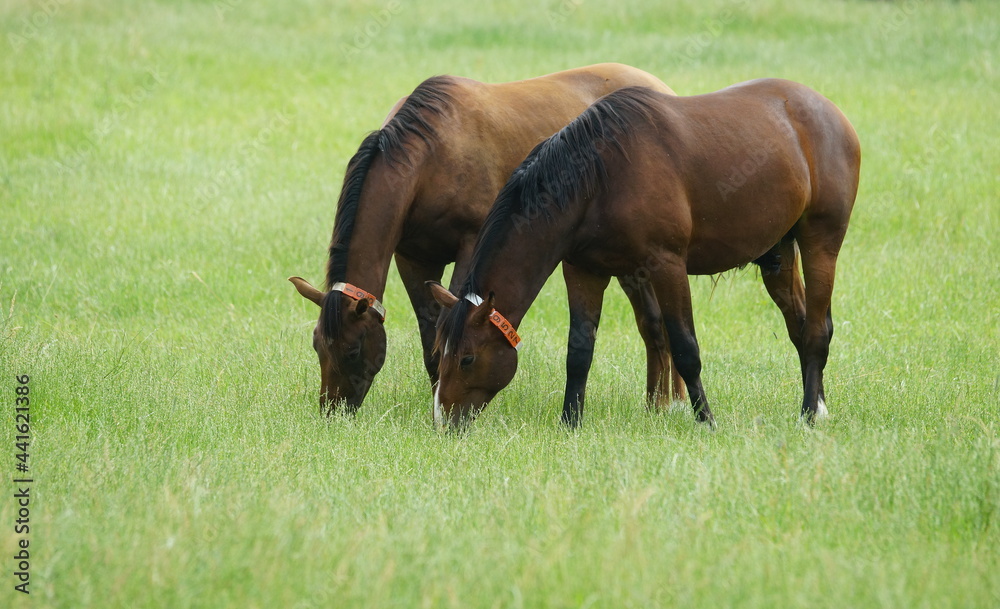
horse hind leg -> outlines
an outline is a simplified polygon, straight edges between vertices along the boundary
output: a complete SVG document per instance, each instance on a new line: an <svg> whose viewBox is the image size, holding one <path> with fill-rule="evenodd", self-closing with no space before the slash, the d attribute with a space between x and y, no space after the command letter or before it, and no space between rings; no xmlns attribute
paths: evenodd
<svg viewBox="0 0 1000 609"><path fill-rule="evenodd" d="M805 320L802 327L801 352L804 394L801 413L804 420L811 425L817 417L826 416L827 412L823 382L823 376L834 328L832 319L831 304L837 258L844 234L843 230L823 232L805 225L798 236L802 259L802 266L805 283Z"/></svg>
<svg viewBox="0 0 1000 609"><path fill-rule="evenodd" d="M806 319L805 292L799 269L799 253L794 238L787 236L762 257L753 262L759 266L763 282L769 295L778 307L784 319L789 337L801 359L802 351L802 330Z"/></svg>
<svg viewBox="0 0 1000 609"><path fill-rule="evenodd" d="M630 302L638 330L645 346L647 365L646 387L647 407L651 410L663 410L670 406L672 402L683 402L686 398L684 382L673 363L669 347L669 340L664 325L661 311L650 282L629 281L629 278L619 278L619 282Z"/></svg>
<svg viewBox="0 0 1000 609"><path fill-rule="evenodd" d="M787 235L769 251L753 262L759 267L763 283L772 301L776 304L784 319L788 336L794 347L800 363L800 372L804 375L805 367L802 345L802 333L805 322L805 293L799 269L799 253L794 238Z"/></svg>

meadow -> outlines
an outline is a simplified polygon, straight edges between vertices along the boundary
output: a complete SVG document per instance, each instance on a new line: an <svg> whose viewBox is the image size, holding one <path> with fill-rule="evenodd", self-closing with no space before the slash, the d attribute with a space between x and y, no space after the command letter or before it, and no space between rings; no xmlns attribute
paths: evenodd
<svg viewBox="0 0 1000 609"><path fill-rule="evenodd" d="M0 478L0 607L553 607L1000 607L1000 238L1000 12L992 1L670 0L495 2L158 0L1 0L0 16ZM797 421L802 387L795 352L754 268L691 280L706 390L720 427L714 432L696 424L688 408L650 414L643 403L644 356L624 296L608 292L583 427L570 433L559 425L567 323L565 292L557 273L519 328L527 343L516 378L465 435L437 434L412 311L393 270L386 293L388 361L356 418L318 414L319 369L310 342L317 311L285 279L298 274L320 284L344 167L367 131L378 127L391 106L428 76L446 73L504 82L605 60L632 64L660 77L680 94L697 94L756 77L775 76L804 82L833 100L853 122L863 146L861 189L839 265L833 307L836 330L825 380L831 417L808 429ZM16 400L23 385L30 396L30 446L17 448ZM18 479L30 475L30 533L16 533ZM30 595L16 591L21 540L30 540Z"/></svg>

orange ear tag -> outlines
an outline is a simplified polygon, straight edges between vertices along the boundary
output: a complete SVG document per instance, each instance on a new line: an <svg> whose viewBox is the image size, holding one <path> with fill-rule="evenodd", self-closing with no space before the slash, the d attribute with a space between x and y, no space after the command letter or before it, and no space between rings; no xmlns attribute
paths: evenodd
<svg viewBox="0 0 1000 609"><path fill-rule="evenodd" d="M489 321L502 332L507 340L516 351L519 351L523 345L523 341L513 326L506 318L495 309L492 309L489 316ZM465 295L465 299L477 307L483 303L483 298L475 294L470 293Z"/></svg>
<svg viewBox="0 0 1000 609"><path fill-rule="evenodd" d="M369 304L381 318L384 322L386 314L386 311L383 305L376 299L374 295L351 284L343 282L338 282L331 287L331 291L338 291L357 300L367 300Z"/></svg>

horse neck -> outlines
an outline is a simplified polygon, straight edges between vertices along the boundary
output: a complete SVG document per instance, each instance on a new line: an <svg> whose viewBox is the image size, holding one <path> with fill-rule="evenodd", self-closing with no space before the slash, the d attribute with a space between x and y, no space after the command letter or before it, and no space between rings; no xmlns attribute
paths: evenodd
<svg viewBox="0 0 1000 609"><path fill-rule="evenodd" d="M374 161L365 180L348 249L345 281L374 294L379 300L383 298L392 256L402 237L404 224L413 202L422 159L412 158L409 163L403 159L391 165L380 155Z"/></svg>
<svg viewBox="0 0 1000 609"><path fill-rule="evenodd" d="M511 223L515 228L510 231L505 242L493 252L485 266L477 273L478 283L484 297L492 291L495 295L495 308L515 326L519 326L524 316L559 263L571 250L574 228L585 212L582 205L570 204L567 209L558 209L553 212L551 219L541 216L525 221L519 232L517 222Z"/></svg>

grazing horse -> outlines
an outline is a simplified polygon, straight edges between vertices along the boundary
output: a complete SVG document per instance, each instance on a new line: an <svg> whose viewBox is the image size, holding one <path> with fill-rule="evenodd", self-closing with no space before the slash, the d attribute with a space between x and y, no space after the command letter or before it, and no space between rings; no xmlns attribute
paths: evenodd
<svg viewBox="0 0 1000 609"><path fill-rule="evenodd" d="M438 380L438 361L433 351L435 326L440 310L424 281L440 279L446 264L455 261L452 284L457 288L467 271L475 238L492 202L508 177L533 147L563 127L602 95L626 86L644 86L672 94L667 86L646 72L620 64L601 64L511 83L489 84L452 76L431 77L398 102L380 129L369 134L349 163L340 197L329 252L325 292L298 277L290 278L300 294L322 309L312 337L321 368L320 410L331 414L341 401L351 413L359 406L384 362L386 342L382 301L392 255L418 320L426 368L432 385ZM583 399L584 368L589 368L602 301L592 299L589 285L602 280L564 264L571 315L566 401L575 403ZM673 375L659 311L651 290L639 286L629 292L639 328L646 343L648 365L647 392L651 401L685 398L679 376Z"/></svg>
<svg viewBox="0 0 1000 609"><path fill-rule="evenodd" d="M826 411L822 377L833 329L830 307L837 258L846 232L859 183L860 145L852 125L830 101L805 86L784 80L764 79L735 85L714 93L678 98L643 88L626 88L605 96L559 132L535 148L505 184L479 233L469 272L458 296L438 284L431 287L439 303L450 309L439 325L436 340L442 356L434 409L438 424L465 425L513 378L517 366L516 329L547 278L561 259L594 274L636 277L651 284L662 310L674 363L686 385L697 420L715 425L700 378L701 364L692 313L688 274L715 274L753 262L759 265L766 289L780 310L800 360L804 392L801 413L807 423ZM563 421L579 422L580 412L564 412ZM541 218L526 224L519 218Z"/></svg>

